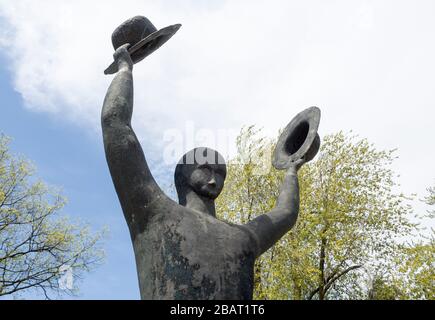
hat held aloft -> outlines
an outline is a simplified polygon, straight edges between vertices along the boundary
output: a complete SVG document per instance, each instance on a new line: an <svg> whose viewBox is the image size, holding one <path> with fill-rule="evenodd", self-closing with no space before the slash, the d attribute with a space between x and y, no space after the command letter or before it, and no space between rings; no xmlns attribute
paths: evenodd
<svg viewBox="0 0 435 320"><path fill-rule="evenodd" d="M135 16L122 23L112 34L112 43L115 50L126 43L130 44L128 50L134 63L139 62L159 48L177 32L181 26L181 24L176 24L168 26L159 30L144 16ZM118 72L118 66L114 61L104 72L104 74L112 74Z"/></svg>
<svg viewBox="0 0 435 320"><path fill-rule="evenodd" d="M296 115L283 131L278 140L273 157L273 166L277 169L281 170L289 168L293 162L303 158L307 162L313 159L319 151L320 143L320 138L317 132L319 125L321 112L319 108L315 107L310 107Z"/></svg>

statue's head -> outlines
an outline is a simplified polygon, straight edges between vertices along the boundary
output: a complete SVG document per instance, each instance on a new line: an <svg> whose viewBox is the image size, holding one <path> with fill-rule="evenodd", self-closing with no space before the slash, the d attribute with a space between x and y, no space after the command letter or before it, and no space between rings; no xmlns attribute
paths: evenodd
<svg viewBox="0 0 435 320"><path fill-rule="evenodd" d="M221 192L223 188L226 175L226 166L224 158L216 151L212 149L204 147L199 147L188 152L181 158L176 167L174 176L175 180L175 184L179 199L179 203L182 205L186 205L186 195L192 191L199 195L213 200L217 198Z"/></svg>

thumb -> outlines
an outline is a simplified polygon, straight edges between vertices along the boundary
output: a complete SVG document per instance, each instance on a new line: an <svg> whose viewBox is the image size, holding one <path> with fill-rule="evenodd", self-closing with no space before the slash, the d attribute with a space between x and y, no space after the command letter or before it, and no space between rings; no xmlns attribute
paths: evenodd
<svg viewBox="0 0 435 320"><path fill-rule="evenodd" d="M115 59L115 60L121 56L128 54L129 55L128 49L130 46L130 44L128 43L126 43L116 49L113 55Z"/></svg>
<svg viewBox="0 0 435 320"><path fill-rule="evenodd" d="M293 162L294 166L295 167L297 171L306 163L305 156L303 156L303 157Z"/></svg>
<svg viewBox="0 0 435 320"><path fill-rule="evenodd" d="M124 44L117 49L120 49L125 50L123 49L128 50L131 45L129 44L131 43L126 43Z"/></svg>
<svg viewBox="0 0 435 320"><path fill-rule="evenodd" d="M305 163L305 160L303 156L302 158L297 160L294 162L296 166L300 166Z"/></svg>

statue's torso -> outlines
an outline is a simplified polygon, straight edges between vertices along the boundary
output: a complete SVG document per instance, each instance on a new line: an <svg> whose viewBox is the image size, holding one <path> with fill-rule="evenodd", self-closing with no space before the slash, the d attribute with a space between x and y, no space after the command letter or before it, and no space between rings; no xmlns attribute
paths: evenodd
<svg viewBox="0 0 435 320"><path fill-rule="evenodd" d="M142 299L252 299L252 294L254 261L255 261L253 240L247 231L238 226L232 225L216 219L171 203L159 205L159 214L150 217L142 230L136 230L132 237L135 250L141 295Z"/></svg>

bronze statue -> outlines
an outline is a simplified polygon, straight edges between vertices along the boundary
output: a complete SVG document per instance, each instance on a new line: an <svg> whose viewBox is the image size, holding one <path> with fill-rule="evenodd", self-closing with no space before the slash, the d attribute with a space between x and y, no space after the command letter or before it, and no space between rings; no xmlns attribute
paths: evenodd
<svg viewBox="0 0 435 320"><path fill-rule="evenodd" d="M124 43L114 44L116 50L114 54L115 66L109 70L117 72L106 95L102 112L102 126L106 158L117 194L129 228L134 249L141 295L141 299L252 299L254 266L255 259L276 243L296 222L299 206L299 195L297 171L308 159L314 157L319 147L317 129L320 113L317 108L311 108L301 114L286 129L278 144L280 148L275 151L274 165L287 170L275 208L270 212L259 216L245 225L232 224L216 218L214 201L223 189L226 172L226 165L221 155L210 148L197 148L186 153L175 168L175 182L180 203L173 202L158 186L149 169L140 144L131 126L133 106L133 64L168 39L160 39L160 43L141 44L139 57L134 58L129 49L136 43L127 44L127 38ZM120 26L129 30L136 26L142 33L137 41L157 31L145 17L135 17ZM180 26L176 25L172 30L166 37L171 36ZM285 161L296 153L301 150L297 158Z"/></svg>

